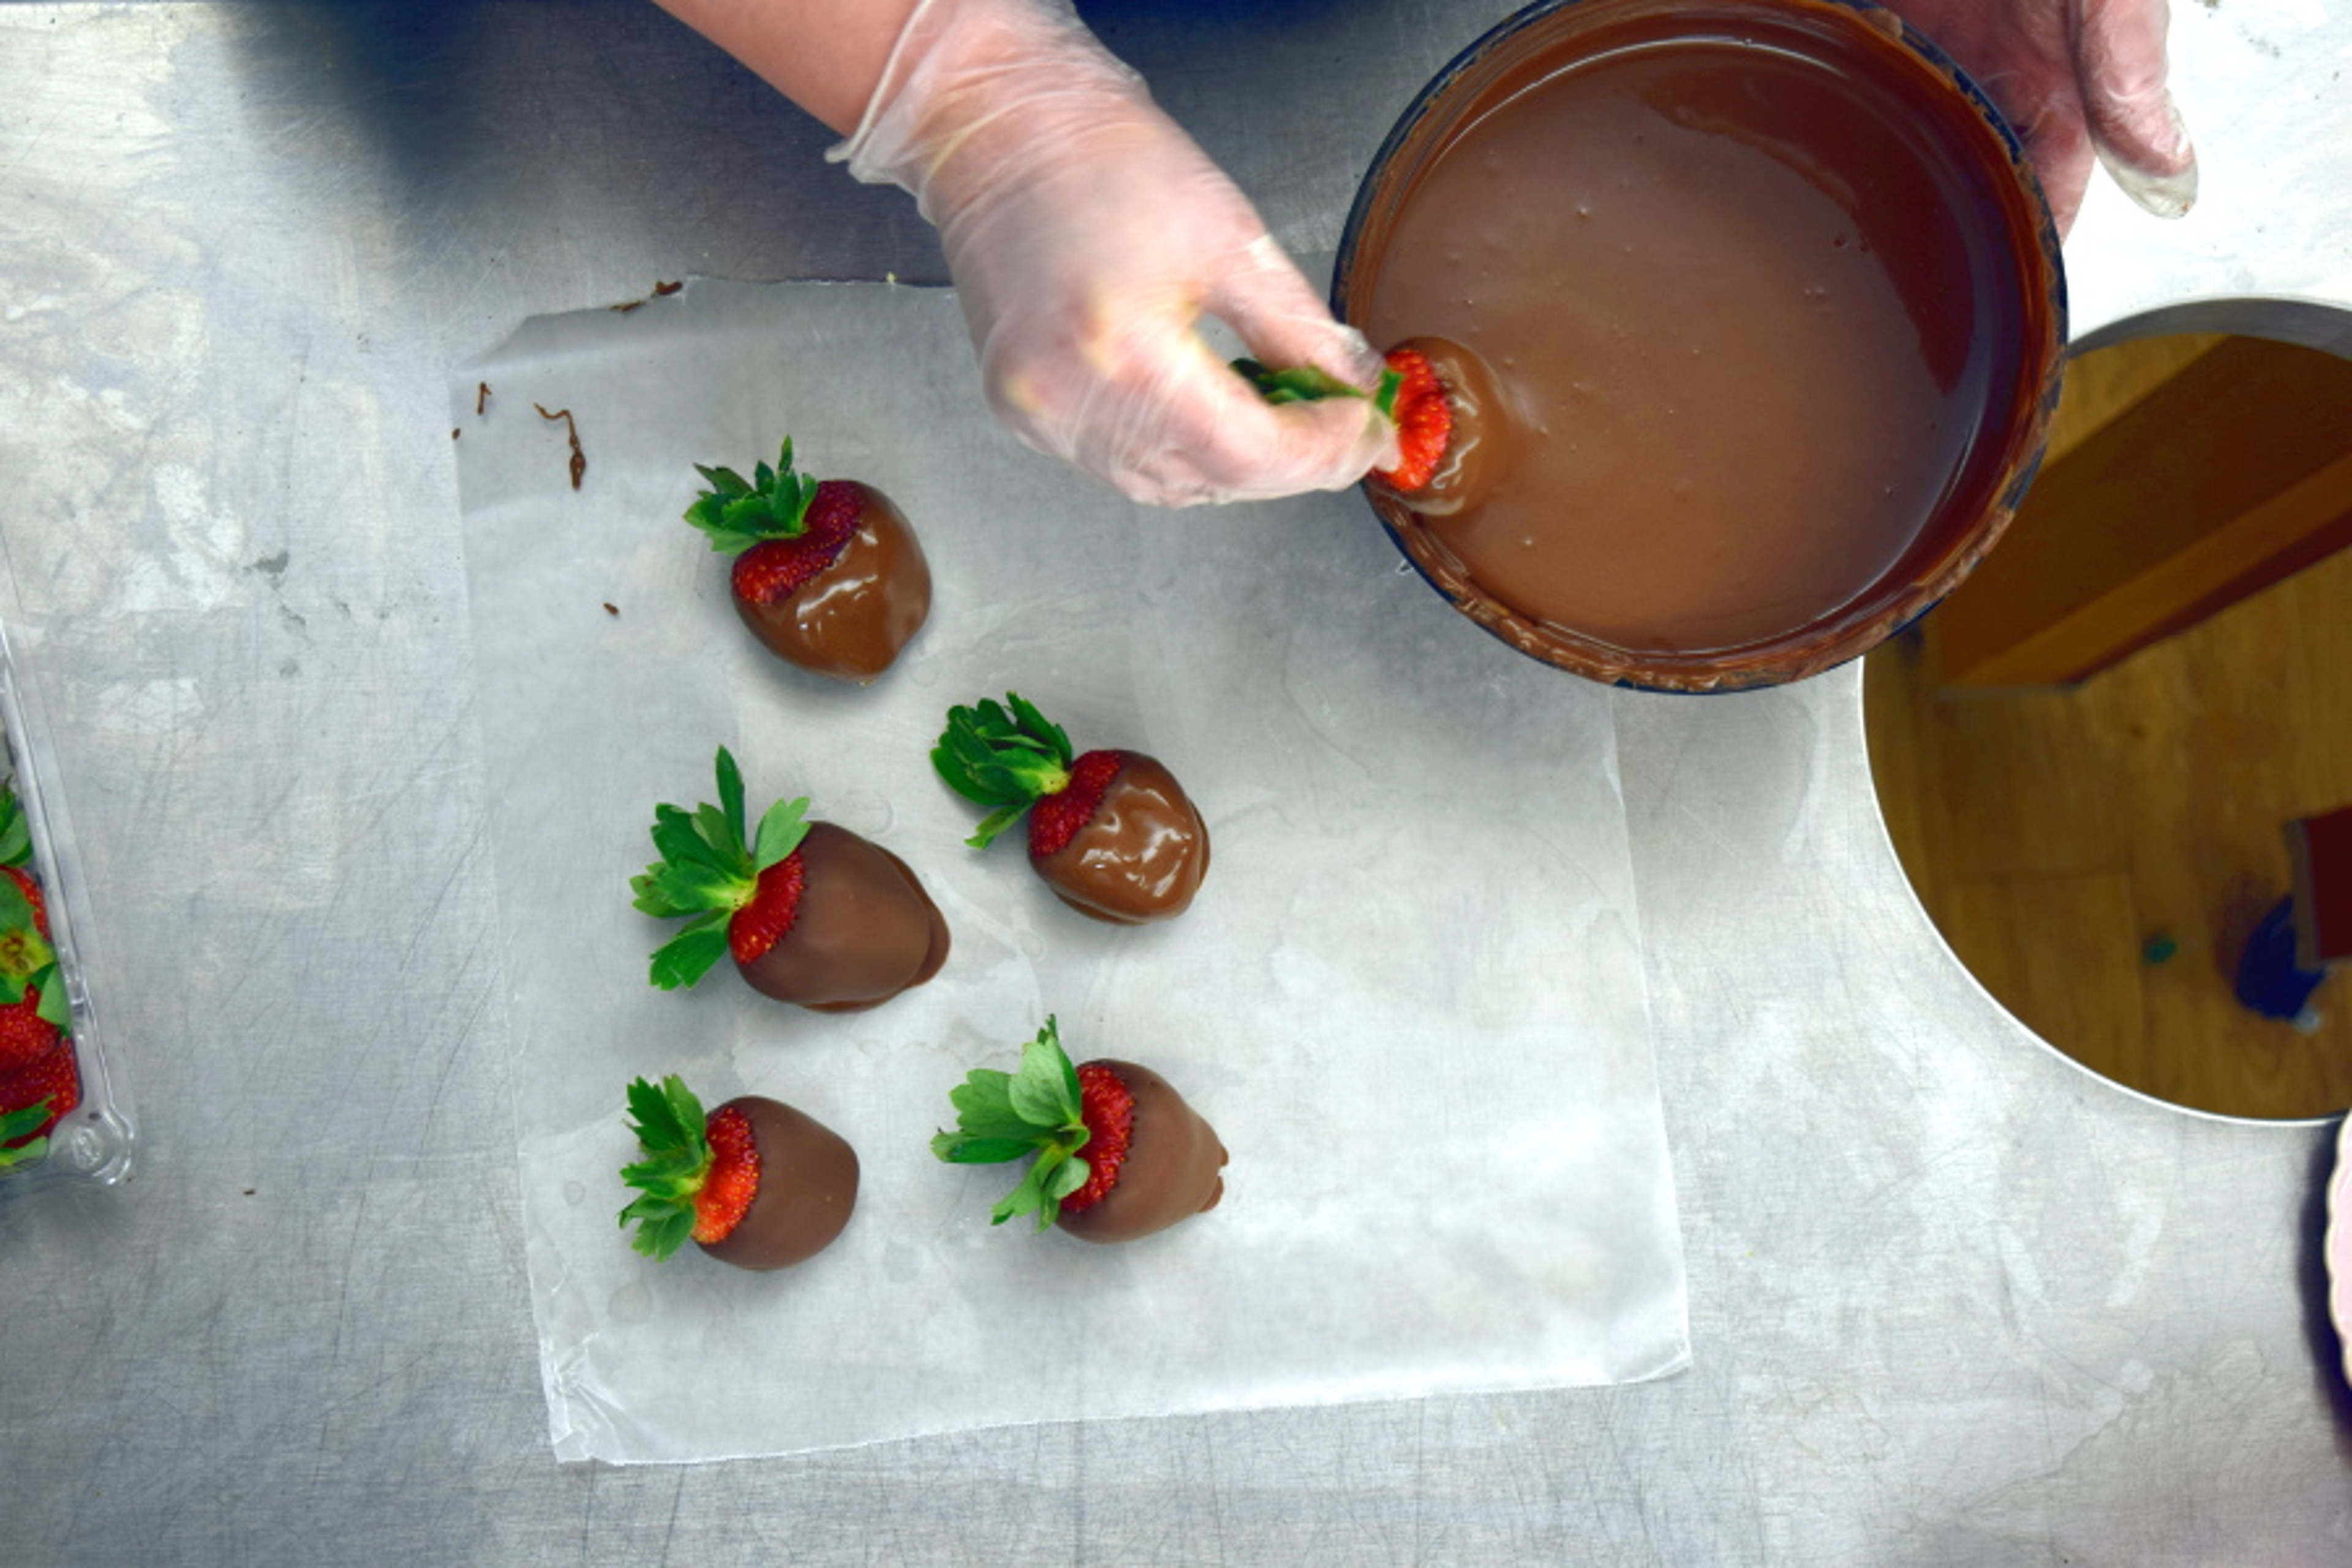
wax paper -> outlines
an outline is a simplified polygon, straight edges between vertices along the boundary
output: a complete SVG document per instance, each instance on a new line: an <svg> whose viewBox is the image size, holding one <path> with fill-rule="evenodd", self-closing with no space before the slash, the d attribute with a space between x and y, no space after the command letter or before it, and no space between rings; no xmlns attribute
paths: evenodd
<svg viewBox="0 0 2352 1568"><path fill-rule="evenodd" d="M1150 510L1017 445L988 418L953 295L883 284L697 285L635 310L538 318L451 382L504 959L527 1249L554 1447L562 1458L666 1462L796 1451L979 1426L1601 1384L1668 1373L1688 1359L1682 1254L1652 1054L1626 834L1607 694L1493 644L1407 574L1358 494L1183 512ZM667 930L629 904L655 803L708 801L719 745L740 759L754 811L789 796L899 854L931 889L954 933L937 980L861 1016L822 1016L760 998L723 964L691 993L652 989L645 960ZM967 1068L1011 1066L1048 1014L1076 1058L1108 1055L1152 1065L1213 1123L1232 1155L1222 1205L1152 1238L1108 1248L988 1215L1017 1169L942 1165L928 1147ZM1209 824L1214 860L1192 910L1159 927L1114 929L1068 911L1031 874L1016 832L983 853L964 845L979 813L936 779L927 757L950 706L1014 690L1042 705L1077 742L1155 754L1186 784ZM877 485L914 521L937 582L930 625L890 672L861 689L782 666L749 637L727 600L727 562L681 521L702 462L749 469L789 434L809 470ZM742 1273L688 1249L660 1264L635 1254L619 1226L628 1080L677 1072L709 1103L752 1091L796 1104L857 1148L864 1184L845 1234L816 1259L780 1274Z"/></svg>

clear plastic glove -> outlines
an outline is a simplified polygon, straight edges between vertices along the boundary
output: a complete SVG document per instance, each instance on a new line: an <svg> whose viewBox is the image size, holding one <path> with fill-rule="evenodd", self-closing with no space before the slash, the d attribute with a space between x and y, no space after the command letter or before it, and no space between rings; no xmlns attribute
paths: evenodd
<svg viewBox="0 0 2352 1568"><path fill-rule="evenodd" d="M860 179L905 186L940 232L995 412L1025 443L1108 480L1133 500L1173 506L1341 489L1395 457L1393 428L1366 401L1354 399L1268 406L1200 333L1203 314L1224 321L1259 360L1278 366L1312 365L1360 388L1377 384L1382 363L1358 333L1338 323L1238 190L1066 6L1050 0L925 0L907 24L856 134L831 153Z"/></svg>
<svg viewBox="0 0 2352 1568"><path fill-rule="evenodd" d="M2139 206L2163 216L2187 213L2197 195L2197 169L2193 147L2167 89L2168 0L1883 0L1929 37L1982 88L2021 136L2063 236L2073 225L2096 159Z"/></svg>

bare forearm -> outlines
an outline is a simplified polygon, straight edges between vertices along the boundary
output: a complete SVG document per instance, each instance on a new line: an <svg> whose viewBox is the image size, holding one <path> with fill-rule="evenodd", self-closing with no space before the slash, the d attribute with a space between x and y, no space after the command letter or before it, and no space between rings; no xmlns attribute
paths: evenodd
<svg viewBox="0 0 2352 1568"><path fill-rule="evenodd" d="M854 131L906 20L919 0L656 0L658 5L722 48L838 133Z"/></svg>

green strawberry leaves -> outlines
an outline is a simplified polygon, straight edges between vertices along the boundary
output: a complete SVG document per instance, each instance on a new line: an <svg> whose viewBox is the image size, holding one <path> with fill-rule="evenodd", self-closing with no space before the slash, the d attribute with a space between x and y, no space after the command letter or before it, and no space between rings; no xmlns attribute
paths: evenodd
<svg viewBox="0 0 2352 1568"><path fill-rule="evenodd" d="M749 833L743 781L736 760L721 746L716 763L719 804L702 803L690 812L669 803L656 805L650 837L660 858L631 880L634 908L657 919L688 919L690 923L652 954L648 979L658 988L669 990L695 984L728 952L727 921L755 895L760 874L790 856L806 837L808 798L773 803Z"/></svg>
<svg viewBox="0 0 2352 1568"><path fill-rule="evenodd" d="M1057 1021L1050 1016L1035 1038L1025 1046L1016 1072L973 1068L949 1097L958 1115L958 1131L938 1132L931 1142L935 1157L950 1163L1002 1163L1032 1155L1035 1157L1018 1185L992 1209L992 1224L1001 1224L1019 1215L1035 1214L1037 1229L1045 1229L1058 1217L1060 1203L1085 1184L1091 1170L1078 1153L1091 1136L1083 1120L1081 1093L1076 1069L1058 1040Z"/></svg>
<svg viewBox="0 0 2352 1568"><path fill-rule="evenodd" d="M13 1006L22 1002L28 987L38 989L35 1016L63 1031L70 1027L70 1005L59 964L52 959L21 975L0 968L0 1005ZM12 938L0 938L0 948L5 948Z"/></svg>
<svg viewBox="0 0 2352 1568"><path fill-rule="evenodd" d="M32 1105L0 1114L0 1170L36 1163L47 1157L50 1141L45 1136L19 1143L47 1120L52 1099L46 1098Z"/></svg>
<svg viewBox="0 0 2352 1568"><path fill-rule="evenodd" d="M793 471L792 441L785 437L776 467L760 463L750 481L730 468L694 465L708 487L684 513L686 521L704 532L714 551L733 555L766 541L796 538L806 530L806 513L819 488L819 480Z"/></svg>
<svg viewBox="0 0 2352 1568"><path fill-rule="evenodd" d="M657 1261L670 1257L690 1237L696 1219L695 1202L714 1160L701 1104L679 1077L670 1074L657 1086L639 1077L625 1090L632 1129L647 1158L623 1167L622 1181L640 1193L619 1214L620 1227L638 1226L631 1244L635 1251Z"/></svg>
<svg viewBox="0 0 2352 1568"><path fill-rule="evenodd" d="M936 770L950 788L977 804L995 807L966 842L974 848L984 848L1038 801L1067 786L1076 752L1066 733L1020 696L1009 692L1003 704L985 699L974 706L951 708L943 734L930 755Z"/></svg>
<svg viewBox="0 0 2352 1568"><path fill-rule="evenodd" d="M0 864L26 868L29 867L31 857L30 820L13 791L0 786Z"/></svg>
<svg viewBox="0 0 2352 1568"><path fill-rule="evenodd" d="M1320 401L1337 397L1369 398L1384 416L1394 419L1396 398L1402 381L1402 374L1393 368L1385 369L1378 387L1370 395L1313 366L1301 366L1276 371L1255 360L1244 358L1232 362L1232 368L1247 381L1269 405L1278 406L1293 403Z"/></svg>

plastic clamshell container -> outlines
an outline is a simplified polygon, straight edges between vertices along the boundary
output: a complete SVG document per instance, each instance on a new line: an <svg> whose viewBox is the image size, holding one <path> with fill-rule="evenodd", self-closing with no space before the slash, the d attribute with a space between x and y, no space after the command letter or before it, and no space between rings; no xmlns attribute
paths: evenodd
<svg viewBox="0 0 2352 1568"><path fill-rule="evenodd" d="M92 924L77 855L37 690L26 679L5 626L0 626L0 727L5 727L5 754L0 761L0 782L16 795L30 829L33 874L41 885L49 936L67 990L71 1014L70 1037L80 1080L79 1102L49 1131L46 1154L0 1168L0 1200L58 1181L108 1185L130 1176L136 1140L134 1118L120 1068L106 1048L101 1024L85 981L84 952Z"/></svg>

